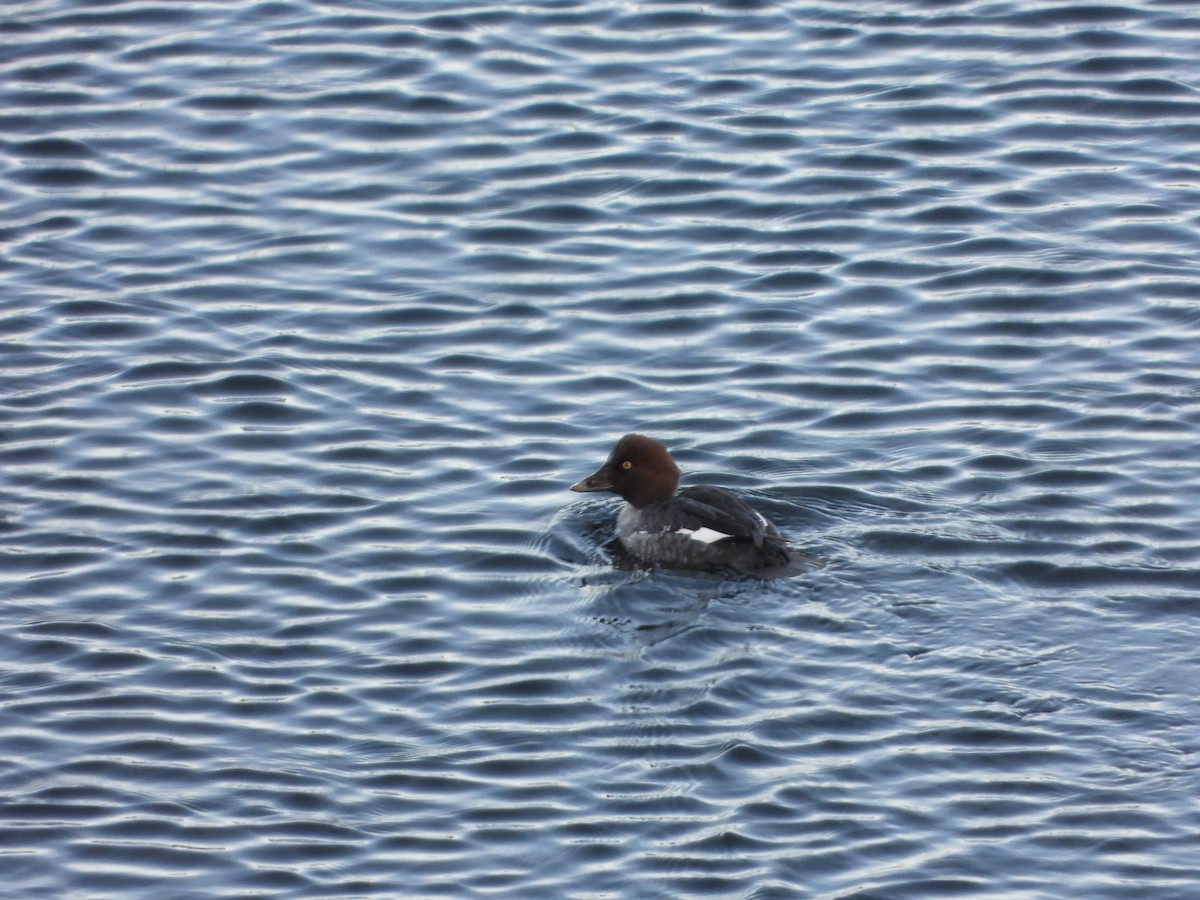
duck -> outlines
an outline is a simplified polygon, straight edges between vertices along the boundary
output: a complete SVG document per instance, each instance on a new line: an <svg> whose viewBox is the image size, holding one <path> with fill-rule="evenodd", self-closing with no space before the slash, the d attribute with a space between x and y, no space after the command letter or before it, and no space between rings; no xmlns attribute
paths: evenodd
<svg viewBox="0 0 1200 900"><path fill-rule="evenodd" d="M805 556L792 549L772 523L734 492L716 486L692 486L679 489L680 470L663 442L633 432L620 438L601 467L569 489L575 492L612 492L625 501L617 517L616 532L619 544L640 564L683 570L738 573L763 578L787 577L808 569Z"/></svg>

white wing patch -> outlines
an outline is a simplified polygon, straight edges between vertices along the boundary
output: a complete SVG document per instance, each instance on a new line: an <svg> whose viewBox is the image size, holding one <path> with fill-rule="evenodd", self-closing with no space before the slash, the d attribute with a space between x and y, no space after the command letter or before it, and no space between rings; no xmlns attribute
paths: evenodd
<svg viewBox="0 0 1200 900"><path fill-rule="evenodd" d="M732 536L707 527L702 527L696 530L684 528L677 529L677 533L687 535L693 540L706 544L710 544L730 537Z"/></svg>

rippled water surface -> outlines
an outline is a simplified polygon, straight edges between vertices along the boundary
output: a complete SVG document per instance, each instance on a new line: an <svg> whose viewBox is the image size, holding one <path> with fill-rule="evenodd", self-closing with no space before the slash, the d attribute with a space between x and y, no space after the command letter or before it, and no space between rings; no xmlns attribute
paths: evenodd
<svg viewBox="0 0 1200 900"><path fill-rule="evenodd" d="M1200 897L1200 53L1200 5L1188 2L612 3L195 2L24 0L0 12L0 311L0 895L6 897L837 898ZM666 440L691 482L738 488L824 568L774 583L627 567L611 551L616 499L567 492L630 429Z"/></svg>

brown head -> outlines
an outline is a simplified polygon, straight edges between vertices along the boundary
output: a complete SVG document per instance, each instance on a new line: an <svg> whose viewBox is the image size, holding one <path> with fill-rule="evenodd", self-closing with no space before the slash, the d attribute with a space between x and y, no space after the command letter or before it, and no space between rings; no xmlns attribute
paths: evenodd
<svg viewBox="0 0 1200 900"><path fill-rule="evenodd" d="M679 480L679 470L662 443L639 434L628 434L620 439L604 464L594 473L571 487L571 491L582 492L610 491L619 495L634 507L643 507L669 498L675 493Z"/></svg>

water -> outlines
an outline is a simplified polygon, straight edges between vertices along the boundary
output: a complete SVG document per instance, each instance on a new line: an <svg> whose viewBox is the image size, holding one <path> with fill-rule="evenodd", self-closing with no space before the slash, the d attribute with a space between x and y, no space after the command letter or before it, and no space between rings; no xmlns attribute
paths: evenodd
<svg viewBox="0 0 1200 900"><path fill-rule="evenodd" d="M7 897L384 897L661 898L1194 897L1200 894L1200 732L1194 709L1200 674L1200 9L1194 3L536 4L28 2L8 3L0 20L0 196L4 201L0 463L0 895ZM610 551L615 502L568 492L623 432L638 429L668 442L690 481L741 489L800 547L828 562L805 577L772 583L619 567Z"/></svg>

